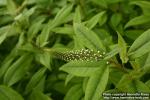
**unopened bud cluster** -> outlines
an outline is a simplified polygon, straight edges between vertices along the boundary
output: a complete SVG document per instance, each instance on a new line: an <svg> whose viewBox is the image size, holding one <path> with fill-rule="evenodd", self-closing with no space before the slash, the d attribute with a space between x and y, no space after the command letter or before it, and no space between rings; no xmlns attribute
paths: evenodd
<svg viewBox="0 0 150 100"><path fill-rule="evenodd" d="M62 53L57 53L57 57L63 60L68 61L76 60L89 61L98 61L102 59L103 59L103 58L105 54L105 52L101 53L103 52L97 51L96 51L88 49L84 49L80 50L75 50Z"/></svg>

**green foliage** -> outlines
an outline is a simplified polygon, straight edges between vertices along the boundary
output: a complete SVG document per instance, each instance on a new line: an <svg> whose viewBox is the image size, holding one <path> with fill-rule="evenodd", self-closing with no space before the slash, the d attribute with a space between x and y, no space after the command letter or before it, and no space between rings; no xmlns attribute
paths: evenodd
<svg viewBox="0 0 150 100"><path fill-rule="evenodd" d="M141 92L146 93L150 93L150 32L150 1L146 0L0 0L0 100L103 100L103 93L118 93L122 92L133 93Z"/></svg>
<svg viewBox="0 0 150 100"><path fill-rule="evenodd" d="M1 90L0 95L0 99L3 100L17 100L15 99L19 100L23 100L23 97L21 95L11 88L4 85L1 85L0 88L0 92Z"/></svg>

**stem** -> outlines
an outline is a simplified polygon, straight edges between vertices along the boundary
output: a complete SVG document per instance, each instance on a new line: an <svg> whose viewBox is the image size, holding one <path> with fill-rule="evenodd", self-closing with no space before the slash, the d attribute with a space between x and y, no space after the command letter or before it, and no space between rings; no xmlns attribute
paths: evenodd
<svg viewBox="0 0 150 100"><path fill-rule="evenodd" d="M126 70L122 64L120 64L117 62L111 59L108 61L115 66L113 67L115 67L122 71L126 73L128 73L128 71Z"/></svg>

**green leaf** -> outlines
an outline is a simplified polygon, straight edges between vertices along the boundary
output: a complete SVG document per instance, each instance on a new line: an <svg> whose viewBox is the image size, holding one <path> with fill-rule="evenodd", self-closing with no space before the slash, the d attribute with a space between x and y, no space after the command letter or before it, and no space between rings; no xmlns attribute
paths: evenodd
<svg viewBox="0 0 150 100"><path fill-rule="evenodd" d="M106 0L108 4L112 4L122 2L125 0Z"/></svg>
<svg viewBox="0 0 150 100"><path fill-rule="evenodd" d="M7 16L8 12L7 8L3 7L1 7L0 10L0 15L3 16L1 15L6 15L5 18ZM4 2L3 4L3 0L0 1L0 6L4 6L8 3ZM1 18L3 18L2 16ZM2 1L2 2L1 3L1 1ZM11 15L11 17L12 17L12 16Z"/></svg>
<svg viewBox="0 0 150 100"><path fill-rule="evenodd" d="M89 81L88 81L85 93L85 100L100 100L101 97L103 92L104 92L105 89L107 85L109 74L109 67L106 66L106 64L102 65L98 65L100 66L100 69L95 72L91 77L90 75Z"/></svg>
<svg viewBox="0 0 150 100"><path fill-rule="evenodd" d="M34 90L29 97L29 100L52 100L49 96L45 94L40 91Z"/></svg>
<svg viewBox="0 0 150 100"><path fill-rule="evenodd" d="M40 18L37 22L36 20L36 23L32 24L27 33L29 41L30 39L30 42L41 29L42 23L45 19L45 17L42 17L44 18Z"/></svg>
<svg viewBox="0 0 150 100"><path fill-rule="evenodd" d="M51 55L47 52L43 52L45 53L40 53L36 54L36 57L37 61L38 61L43 65L50 70L51 70L51 64L50 66L51 60Z"/></svg>
<svg viewBox="0 0 150 100"><path fill-rule="evenodd" d="M26 54L24 55L17 59L18 60L14 62L8 69L4 76L4 84L8 84L6 85L10 86L14 84L24 77L24 76L26 73L26 72L29 68L29 66L32 60L32 56L28 54Z"/></svg>
<svg viewBox="0 0 150 100"><path fill-rule="evenodd" d="M4 40L5 40L7 36L7 32L2 34L0 32L0 46Z"/></svg>
<svg viewBox="0 0 150 100"><path fill-rule="evenodd" d="M46 78L46 76L43 76L39 82L38 83L37 85L36 83L36 87L35 85L34 90L43 92L44 90Z"/></svg>
<svg viewBox="0 0 150 100"><path fill-rule="evenodd" d="M118 40L119 54L122 61L122 63L127 63L128 59L127 52L127 47L126 43L121 35L117 32L118 36Z"/></svg>
<svg viewBox="0 0 150 100"><path fill-rule="evenodd" d="M149 10L150 12L150 2L148 1L131 1L130 4L134 4L140 6L142 8L144 15L148 15L149 16L150 15Z"/></svg>
<svg viewBox="0 0 150 100"><path fill-rule="evenodd" d="M130 75L126 74L122 76L122 77L116 86L116 88L124 92L131 92L135 91L134 85L133 88L131 82L132 84L132 77L131 79ZM132 89L129 88L130 86L131 88ZM128 87L128 85L129 85L129 86Z"/></svg>
<svg viewBox="0 0 150 100"><path fill-rule="evenodd" d="M86 26L90 29L93 29L91 28L95 27L95 26L99 21L101 24L101 25L105 24L101 22L105 20L104 19L103 17L107 17L104 15L106 15L106 11L103 11L99 13L92 17L91 19L86 22Z"/></svg>
<svg viewBox="0 0 150 100"><path fill-rule="evenodd" d="M118 45L115 45L113 49L109 52L106 54L104 59L106 60L111 58L115 56L115 55L119 53L119 49Z"/></svg>
<svg viewBox="0 0 150 100"><path fill-rule="evenodd" d="M0 0L0 6L5 6L7 4L7 0Z"/></svg>
<svg viewBox="0 0 150 100"><path fill-rule="evenodd" d="M8 10L11 15L15 15L16 13L17 8L15 2L12 0L7 0L7 8Z"/></svg>
<svg viewBox="0 0 150 100"><path fill-rule="evenodd" d="M104 25L107 21L107 14L105 10L104 13L104 14L100 16L99 23L98 21L99 25L100 26Z"/></svg>
<svg viewBox="0 0 150 100"><path fill-rule="evenodd" d="M117 88L122 91L125 92L149 92L150 88L149 90L146 85L142 82L141 83L138 79L140 78L138 77L142 77L140 76L144 73L140 71L135 70L137 71L132 71L128 74L124 74L121 79L116 86L116 88Z"/></svg>
<svg viewBox="0 0 150 100"><path fill-rule="evenodd" d="M22 96L14 90L12 88L2 85L0 85L0 100L24 100Z"/></svg>
<svg viewBox="0 0 150 100"><path fill-rule="evenodd" d="M13 59L6 59L2 64L0 68L0 78L2 78L2 77L5 73L13 61L15 59L11 58Z"/></svg>
<svg viewBox="0 0 150 100"><path fill-rule="evenodd" d="M74 24L74 27L75 33L77 36L77 38L79 38L81 43L87 47L91 49L93 49L98 50L96 49L103 51L105 51L105 48L103 44L99 38L98 38L97 34L88 28L81 24L76 24L78 23Z"/></svg>
<svg viewBox="0 0 150 100"><path fill-rule="evenodd" d="M106 8L107 8L108 5L107 4L106 0L90 0L101 7Z"/></svg>
<svg viewBox="0 0 150 100"><path fill-rule="evenodd" d="M49 21L42 30L40 36L39 34L36 41L36 45L40 47L42 47L46 45L47 43L48 45L48 41L47 41L51 32L51 25L49 28L49 24L50 25L52 21L50 19Z"/></svg>
<svg viewBox="0 0 150 100"><path fill-rule="evenodd" d="M65 18L68 16L69 16L70 13L72 9L72 5L67 5L69 6L64 6L57 14L53 20L49 20L48 24L46 25L37 39L36 44L37 42L37 46L38 45L41 47L45 46L48 42L49 37L52 30L54 28L59 25L63 23Z"/></svg>
<svg viewBox="0 0 150 100"><path fill-rule="evenodd" d="M140 92L144 92L149 93L150 92L150 88L147 86L142 82L138 80L133 80L129 83L128 83L124 86L122 86L122 91L125 92L133 92L131 93ZM119 89L119 88L118 87L118 89Z"/></svg>
<svg viewBox="0 0 150 100"><path fill-rule="evenodd" d="M62 34L73 35L74 31L72 26L66 26L62 27L57 27L51 30L54 32L58 34Z"/></svg>
<svg viewBox="0 0 150 100"><path fill-rule="evenodd" d="M14 19L15 23L13 24L16 24L17 28L20 28L21 32L24 32L21 30L26 29L29 27L30 23L29 18L30 20L30 16L32 16L35 12L37 7L35 7L37 6L33 7L27 10L25 10L17 15Z"/></svg>
<svg viewBox="0 0 150 100"><path fill-rule="evenodd" d="M27 5L31 5L34 4L40 0L35 1L37 0L27 0L26 3Z"/></svg>
<svg viewBox="0 0 150 100"><path fill-rule="evenodd" d="M28 20L30 16L34 13L37 7L33 7L27 10L24 10L23 12L19 14L14 18L16 22L17 21L22 22L25 20Z"/></svg>
<svg viewBox="0 0 150 100"><path fill-rule="evenodd" d="M135 30L127 30L124 32L125 36L133 40L135 40L145 31L141 30L136 29L138 30L133 29Z"/></svg>
<svg viewBox="0 0 150 100"><path fill-rule="evenodd" d="M146 31L137 38L134 42L129 49L128 54L132 60L133 59L139 57L149 52L150 50L150 40L149 42L150 34L150 29L149 29Z"/></svg>
<svg viewBox="0 0 150 100"><path fill-rule="evenodd" d="M32 90L37 86L38 86L38 85L43 78L44 78L44 74L46 70L46 68L44 67L40 69L39 68L38 72L37 72L33 75L31 79L27 85L25 91L25 93L28 93Z"/></svg>
<svg viewBox="0 0 150 100"><path fill-rule="evenodd" d="M150 80L149 80L144 83L150 88Z"/></svg>
<svg viewBox="0 0 150 100"><path fill-rule="evenodd" d="M147 53L147 57L148 58L144 59L144 63L142 67L142 69L145 71L143 72L150 73L150 52L148 55ZM142 58L143 60L143 57Z"/></svg>
<svg viewBox="0 0 150 100"><path fill-rule="evenodd" d="M90 76L98 70L100 69L100 65L106 64L106 62L105 61L93 62L79 61L72 61L64 65L59 69L66 72L68 72L70 74L77 76L85 77Z"/></svg>
<svg viewBox="0 0 150 100"><path fill-rule="evenodd" d="M73 12L69 12L71 13L66 17L65 17L64 21L63 19L61 23L64 24L68 23L72 21L74 17L74 13Z"/></svg>
<svg viewBox="0 0 150 100"><path fill-rule="evenodd" d="M122 19L122 15L119 13L114 13L111 18L110 21L111 24L114 29L116 29L119 24L120 23Z"/></svg>
<svg viewBox="0 0 150 100"><path fill-rule="evenodd" d="M55 27L61 24L62 24L62 23L66 17L70 14L71 11L73 6L71 5L66 5L68 6L64 6L57 14L54 19L52 23L52 26Z"/></svg>
<svg viewBox="0 0 150 100"><path fill-rule="evenodd" d="M150 93L150 88L145 84L141 81L137 80L134 81L134 82L138 92L143 92Z"/></svg>
<svg viewBox="0 0 150 100"><path fill-rule="evenodd" d="M65 81L65 85L66 85L70 82L73 77L74 79L74 75L70 74L68 74Z"/></svg>
<svg viewBox="0 0 150 100"><path fill-rule="evenodd" d="M117 69L111 69L110 72L109 78L112 83L116 86L117 85L124 74L124 73L120 71Z"/></svg>
<svg viewBox="0 0 150 100"><path fill-rule="evenodd" d="M85 45L81 44L80 39L76 36L73 37L74 41L74 46L75 44L74 49L83 49L85 47L83 46Z"/></svg>
<svg viewBox="0 0 150 100"><path fill-rule="evenodd" d="M83 94L82 87L81 88L82 85L81 84L77 84L77 85L72 86L68 91L64 98L64 100L80 100L80 98L81 98Z"/></svg>
<svg viewBox="0 0 150 100"><path fill-rule="evenodd" d="M144 56L139 57L132 61L130 61L130 63L135 70L142 68L143 71L143 68L145 70L145 71L142 72L146 72L149 70L146 71L145 69L144 68L144 64L145 66L146 61L148 57L148 55L146 54L142 55Z"/></svg>
<svg viewBox="0 0 150 100"><path fill-rule="evenodd" d="M150 19L149 16L142 15L137 17L136 17L132 19L126 23L125 28L127 28L131 26L134 26L148 23L149 21L150 23Z"/></svg>
<svg viewBox="0 0 150 100"><path fill-rule="evenodd" d="M41 49L32 43L31 45L31 43L27 43L23 45L21 45L25 42L22 38L22 43L20 40L20 44L18 41L18 50L23 51L27 51L33 53L37 53L37 54L41 53ZM20 36L21 36L21 35L20 34Z"/></svg>
<svg viewBox="0 0 150 100"><path fill-rule="evenodd" d="M108 47L106 46L112 45L112 37L108 31L109 30L107 30L103 28L96 28L98 29L94 28L94 30L98 35L102 41L105 46Z"/></svg>
<svg viewBox="0 0 150 100"><path fill-rule="evenodd" d="M1 15L0 19L1 17L0 26L5 25L10 23L14 20L12 16L8 15ZM5 12L6 14L8 13L6 12ZM1 13L1 12L0 11L0 13Z"/></svg>
<svg viewBox="0 0 150 100"><path fill-rule="evenodd" d="M81 19L80 6L77 6L75 10L75 15L74 16L73 23L81 23Z"/></svg>
<svg viewBox="0 0 150 100"><path fill-rule="evenodd" d="M64 81L60 81L58 82L54 82L56 83L52 85L53 90L57 91L62 94L66 94L69 88L68 86L65 86Z"/></svg>
<svg viewBox="0 0 150 100"><path fill-rule="evenodd" d="M7 55L5 59L3 61L0 68L0 78L4 77L3 76L11 65L14 60L14 58L15 60L17 55L16 52L16 48L12 49L12 51L8 54L10 55Z"/></svg>
<svg viewBox="0 0 150 100"><path fill-rule="evenodd" d="M87 77L83 79L83 85L82 83L83 92L87 91L86 90L87 85L89 78L90 77Z"/></svg>

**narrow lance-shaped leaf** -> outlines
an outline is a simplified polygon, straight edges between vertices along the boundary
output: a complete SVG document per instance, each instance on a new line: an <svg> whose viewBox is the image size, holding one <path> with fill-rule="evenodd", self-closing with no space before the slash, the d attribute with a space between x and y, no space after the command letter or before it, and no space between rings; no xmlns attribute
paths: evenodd
<svg viewBox="0 0 150 100"><path fill-rule="evenodd" d="M141 15L142 16L138 16L130 20L126 23L125 28L127 28L131 26L134 26L144 24L150 22L150 20L149 16Z"/></svg>
<svg viewBox="0 0 150 100"><path fill-rule="evenodd" d="M25 91L25 93L28 93L37 86L43 77L46 70L46 68L42 67L44 68L42 68L37 72L33 75L31 79L27 85Z"/></svg>
<svg viewBox="0 0 150 100"><path fill-rule="evenodd" d="M118 35L118 40L119 54L122 61L122 63L127 63L128 59L127 52L127 47L126 43L122 37L119 33L117 33Z"/></svg>
<svg viewBox="0 0 150 100"><path fill-rule="evenodd" d="M143 67L142 65L142 70L143 68L144 72L149 73L150 71L150 52L148 55L147 53L147 56L146 60L143 61L145 61Z"/></svg>
<svg viewBox="0 0 150 100"><path fill-rule="evenodd" d="M82 85L83 91L84 93L86 91L87 83L88 83L89 77L85 77L87 78L84 78Z"/></svg>
<svg viewBox="0 0 150 100"><path fill-rule="evenodd" d="M145 83L138 82L138 80L136 79L138 79L143 75L143 71L136 70L134 71L129 72L131 73L125 74L123 75L121 79L116 86L116 88L117 88L122 91L125 92L145 92L143 91L147 92L150 90L146 88L145 89L146 85L143 84Z"/></svg>
<svg viewBox="0 0 150 100"><path fill-rule="evenodd" d="M37 41L37 45L39 45L41 47L45 46L48 42L48 40L51 30L57 26L63 23L65 18L69 15L72 9L72 5L67 5L69 6L64 6L57 14L53 20L49 20L48 24L46 25L37 39L36 43Z"/></svg>
<svg viewBox="0 0 150 100"><path fill-rule="evenodd" d="M103 14L99 17L99 22L98 23L99 23L99 26L101 26L104 25L106 22L107 21L107 14L106 11L101 12ZM104 13L103 12L104 12Z"/></svg>
<svg viewBox="0 0 150 100"><path fill-rule="evenodd" d="M73 23L81 23L81 19L80 6L77 6L76 10L75 11L74 20L73 18Z"/></svg>
<svg viewBox="0 0 150 100"><path fill-rule="evenodd" d="M109 74L109 67L105 64L101 64L99 65L100 69L95 72L91 77L90 75L89 81L88 81L85 93L85 100L100 100L101 96L102 98L102 93L103 93L107 85Z"/></svg>
<svg viewBox="0 0 150 100"><path fill-rule="evenodd" d="M79 38L81 43L85 45L87 47L91 49L99 50L104 51L105 51L105 48L102 42L96 34L96 33L92 31L88 28L81 24L76 24L78 23L74 24L74 27L75 33L77 36L77 38Z"/></svg>
<svg viewBox="0 0 150 100"><path fill-rule="evenodd" d="M116 86L116 88L122 91L127 92L128 92L127 88L129 88L126 86L130 84L131 85L132 80L130 76L128 74L124 74ZM131 89L129 90L133 91L134 91L134 87L133 90Z"/></svg>
<svg viewBox="0 0 150 100"><path fill-rule="evenodd" d="M14 90L12 88L2 85L0 85L0 100L24 100L22 96Z"/></svg>
<svg viewBox="0 0 150 100"><path fill-rule="evenodd" d="M119 71L119 70L114 68L114 69L111 70L109 76L109 80L116 86L124 74L124 72Z"/></svg>
<svg viewBox="0 0 150 100"><path fill-rule="evenodd" d="M52 32L55 32L57 34L62 34L73 35L74 33L73 27L71 26L66 26L62 27L57 27L53 29L52 28Z"/></svg>
<svg viewBox="0 0 150 100"><path fill-rule="evenodd" d="M42 23L45 19L45 17L40 17L40 18L36 23L32 24L27 33L28 39L31 41L35 36L38 32L39 31L41 30Z"/></svg>
<svg viewBox="0 0 150 100"><path fill-rule="evenodd" d="M116 29L120 22L122 18L121 14L119 13L114 13L112 16L110 21L113 28Z"/></svg>
<svg viewBox="0 0 150 100"><path fill-rule="evenodd" d="M7 1L5 0L1 0L0 2L0 6L5 6L7 3Z"/></svg>
<svg viewBox="0 0 150 100"><path fill-rule="evenodd" d="M32 89L34 90L43 92L44 90L46 77L44 74L43 76L39 82L38 81L38 85L37 83L36 86Z"/></svg>
<svg viewBox="0 0 150 100"><path fill-rule="evenodd" d="M45 25L45 26L42 30L41 34L37 37L36 41L36 45L40 47L46 46L45 45L49 42L46 40L48 40L50 32L51 32L51 28L49 28L49 23L50 25L52 21L50 19L47 25Z"/></svg>
<svg viewBox="0 0 150 100"><path fill-rule="evenodd" d="M136 86L138 92L141 92L150 93L150 88L145 84L141 81L137 80L134 81L134 82Z"/></svg>
<svg viewBox="0 0 150 100"><path fill-rule="evenodd" d="M150 29L149 29L146 31L137 38L134 42L129 49L128 54L132 60L133 59L139 57L149 52L150 50Z"/></svg>
<svg viewBox="0 0 150 100"><path fill-rule="evenodd" d="M32 60L32 56L28 54L24 54L26 55L21 56L18 60L11 65L7 71L4 76L4 84L8 84L6 85L10 86L14 84L20 80L25 74L28 69L30 64Z"/></svg>
<svg viewBox="0 0 150 100"><path fill-rule="evenodd" d="M15 2L12 0L7 0L7 8L9 12L11 15L15 15L16 14L16 10L17 8Z"/></svg>
<svg viewBox="0 0 150 100"><path fill-rule="evenodd" d="M29 97L29 100L51 100L53 99L49 96L45 94L40 91L34 90Z"/></svg>
<svg viewBox="0 0 150 100"><path fill-rule="evenodd" d="M7 54L7 56L3 61L0 68L0 78L2 78L2 77L6 72L13 62L15 58L16 60L17 55L18 56L16 52L16 48L13 48L10 53L8 56Z"/></svg>
<svg viewBox="0 0 150 100"><path fill-rule="evenodd" d="M63 20L69 15L72 9L73 5L66 5L68 6L64 6L57 14L52 22L53 23L49 26L53 25L51 26L55 27L59 25L62 24Z"/></svg>
<svg viewBox="0 0 150 100"><path fill-rule="evenodd" d="M37 6L33 7L27 10L24 10L24 12L20 13L14 18L16 26L16 28L17 28L21 29L18 31L23 32L22 29L27 29L28 28L30 24L29 20L31 15L33 15L37 7L35 7Z"/></svg>
<svg viewBox="0 0 150 100"><path fill-rule="evenodd" d="M150 88L150 80L149 80L144 83Z"/></svg>
<svg viewBox="0 0 150 100"><path fill-rule="evenodd" d="M86 22L86 26L90 29L91 29L98 23L100 19L104 19L102 18L107 16L103 16L107 13L104 11L103 11L99 13L94 16L89 20ZM101 20L100 22L102 22Z"/></svg>
<svg viewBox="0 0 150 100"><path fill-rule="evenodd" d="M70 82L73 77L74 79L74 75L70 74L68 74L65 81L65 85L66 85Z"/></svg>
<svg viewBox="0 0 150 100"><path fill-rule="evenodd" d="M142 8L143 12L144 15L148 15L149 16L150 15L149 10L150 12L150 2L148 1L133 1L129 4L134 4L140 6Z"/></svg>
<svg viewBox="0 0 150 100"><path fill-rule="evenodd" d="M80 98L81 98L83 94L82 87L81 88L82 85L81 84L77 84L77 85L72 86L67 93L64 98L64 100L80 100Z"/></svg>
<svg viewBox="0 0 150 100"><path fill-rule="evenodd" d="M37 61L38 61L43 65L50 70L51 70L51 64L50 66L51 60L51 55L47 52L43 52L45 53L40 53L36 54L36 57Z"/></svg>
<svg viewBox="0 0 150 100"><path fill-rule="evenodd" d="M64 65L59 69L66 72L68 72L70 74L77 76L86 77L90 76L98 70L101 69L99 65L102 65L106 63L105 61L93 62L78 61L74 61L70 62Z"/></svg>
<svg viewBox="0 0 150 100"><path fill-rule="evenodd" d="M2 44L5 39L6 39L7 35L7 31L6 33L0 33L0 44L1 46L1 42Z"/></svg>
<svg viewBox="0 0 150 100"><path fill-rule="evenodd" d="M15 59L11 58L13 59L8 59L3 62L1 67L0 70L0 78L2 78L2 77L5 73L13 61ZM6 63L6 61L7 61L7 62Z"/></svg>
<svg viewBox="0 0 150 100"><path fill-rule="evenodd" d="M106 0L90 0L93 2L97 5L101 7L106 8L108 7L107 2Z"/></svg>
<svg viewBox="0 0 150 100"><path fill-rule="evenodd" d="M115 45L113 49L105 55L104 59L106 60L110 59L110 58L115 56L115 55L119 53L119 49L118 45Z"/></svg>
<svg viewBox="0 0 150 100"><path fill-rule="evenodd" d="M135 40L145 31L141 29L133 29L131 30L126 30L124 33L125 36L130 39Z"/></svg>
<svg viewBox="0 0 150 100"><path fill-rule="evenodd" d="M130 79L130 76L127 75L126 77L126 75L124 76L123 77L117 86L118 89L124 92L142 92L149 93L150 91L150 89L147 85L140 81L135 79Z"/></svg>

